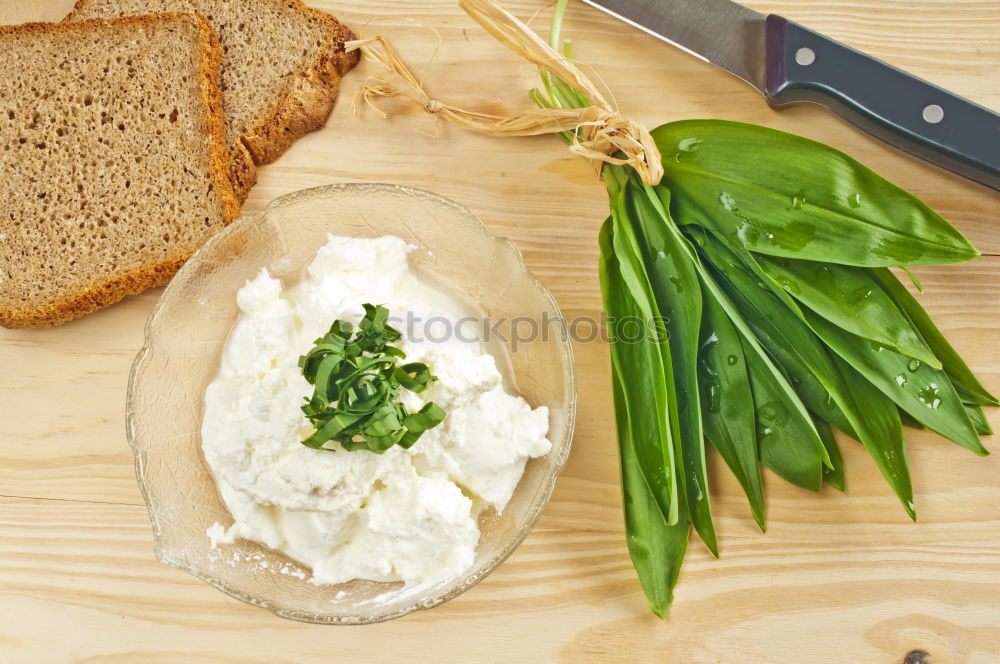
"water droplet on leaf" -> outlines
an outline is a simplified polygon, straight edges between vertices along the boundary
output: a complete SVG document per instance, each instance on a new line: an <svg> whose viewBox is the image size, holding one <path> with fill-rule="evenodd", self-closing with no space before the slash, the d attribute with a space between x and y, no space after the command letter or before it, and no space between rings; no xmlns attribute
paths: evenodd
<svg viewBox="0 0 1000 664"><path fill-rule="evenodd" d="M784 290L794 295L798 295L800 292L798 285L792 280L786 277L779 277L778 282Z"/></svg>
<svg viewBox="0 0 1000 664"><path fill-rule="evenodd" d="M911 264L920 258L924 253L924 247L920 244L916 242L895 241L884 238L880 238L876 245L871 248L871 252L878 257L890 260L894 264L903 266Z"/></svg>
<svg viewBox="0 0 1000 664"><path fill-rule="evenodd" d="M702 141L700 139L691 137L680 140L678 144L678 149L683 152L693 152Z"/></svg>
<svg viewBox="0 0 1000 664"><path fill-rule="evenodd" d="M721 406L721 387L719 383L713 380L708 386L708 410L712 413L718 413Z"/></svg>
<svg viewBox="0 0 1000 664"><path fill-rule="evenodd" d="M707 356L703 354L699 358L700 369L703 375L713 377L717 376L718 372Z"/></svg>
<svg viewBox="0 0 1000 664"><path fill-rule="evenodd" d="M714 346L718 344L719 341L717 333L713 331L702 343L700 347L701 351L705 352L712 350Z"/></svg>
<svg viewBox="0 0 1000 664"><path fill-rule="evenodd" d="M938 386L934 383L930 383L926 388L921 389L918 393L919 400L927 407L933 410L938 409L941 403Z"/></svg>
<svg viewBox="0 0 1000 664"><path fill-rule="evenodd" d="M737 230L737 236L739 243L745 246L753 246L758 243L760 236L760 231L753 223L746 223L740 225Z"/></svg>
<svg viewBox="0 0 1000 664"><path fill-rule="evenodd" d="M816 232L816 228L813 224L801 221L793 221L783 226L780 233L773 238L773 243L785 249L796 252L801 250L815 239Z"/></svg>
<svg viewBox="0 0 1000 664"><path fill-rule="evenodd" d="M920 367L922 363L919 360L913 359L909 362L908 367L909 371L916 372Z"/></svg>
<svg viewBox="0 0 1000 664"><path fill-rule="evenodd" d="M871 287L863 286L852 291L847 300L852 303L859 303L869 298L874 294L874 290Z"/></svg>
<svg viewBox="0 0 1000 664"><path fill-rule="evenodd" d="M848 202L851 208L857 208L861 207L861 194L856 193L848 197Z"/></svg>
<svg viewBox="0 0 1000 664"><path fill-rule="evenodd" d="M789 417L789 413L787 407L782 403L778 401L771 401L762 405L757 411L758 418L760 422L769 427L780 427L786 424Z"/></svg>

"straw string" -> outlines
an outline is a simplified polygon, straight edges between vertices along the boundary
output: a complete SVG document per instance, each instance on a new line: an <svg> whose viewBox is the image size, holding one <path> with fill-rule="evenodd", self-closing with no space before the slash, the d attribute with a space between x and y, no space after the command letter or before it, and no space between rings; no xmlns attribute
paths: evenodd
<svg viewBox="0 0 1000 664"><path fill-rule="evenodd" d="M362 101L384 118L388 115L375 102L377 98L403 96L409 98L426 112L467 130L494 136L532 136L570 132L572 136L571 152L592 161L598 173L604 163L631 166L647 184L657 184L663 175L660 154L650 133L642 124L623 115L609 103L587 76L571 61L554 50L525 24L493 0L460 0L460 6L499 41L519 55L586 96L593 105L583 108L533 108L507 116L479 112L452 105L432 97L391 45L380 35L346 43L347 51L361 50L365 57L381 64L388 77L372 77L362 83L354 100L353 110L357 115Z"/></svg>

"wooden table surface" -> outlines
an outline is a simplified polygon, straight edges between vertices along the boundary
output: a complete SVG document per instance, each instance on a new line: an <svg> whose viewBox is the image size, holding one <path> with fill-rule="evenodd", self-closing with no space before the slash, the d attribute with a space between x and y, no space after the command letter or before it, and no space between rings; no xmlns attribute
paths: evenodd
<svg viewBox="0 0 1000 664"><path fill-rule="evenodd" d="M573 452L546 512L530 537L498 571L461 597L434 610L373 626L342 628L294 623L237 601L152 557L150 524L136 484L124 429L125 379L159 291L152 291L75 322L51 329L0 332L0 663L170 664L361 661L510 661L802 662L980 664L1000 662L1000 456L982 459L925 432L907 431L920 522L911 524L860 445L844 442L849 491L811 494L767 477L769 531L756 531L738 486L713 453L711 476L723 559L714 560L701 544L692 545L669 620L660 623L646 608L624 545L605 345L578 344L579 412ZM493 230L519 243L530 267L551 288L568 317L599 313L596 235L607 201L589 166L571 157L556 139L490 139L442 125L399 104L391 120L351 116L351 95L371 64L364 64L345 80L343 96L325 129L300 141L276 164L263 168L244 210L257 211L276 196L305 187L344 181L386 181L434 190L473 209ZM984 256L966 265L914 270L927 287L921 301L992 391L1000 392L1000 195L895 152L817 108L773 111L744 83L574 1L565 26L581 59L611 87L623 110L649 124L703 116L755 122L805 135L840 148L922 197L969 236ZM785 15L992 108L1000 111L1000 0L759 0L753 7ZM449 0L312 1L364 33L383 32L425 75L439 97L502 112L526 106L534 70L493 42ZM70 0L0 0L0 22L61 18ZM548 6L544 0L518 0L510 5L522 17Z"/></svg>

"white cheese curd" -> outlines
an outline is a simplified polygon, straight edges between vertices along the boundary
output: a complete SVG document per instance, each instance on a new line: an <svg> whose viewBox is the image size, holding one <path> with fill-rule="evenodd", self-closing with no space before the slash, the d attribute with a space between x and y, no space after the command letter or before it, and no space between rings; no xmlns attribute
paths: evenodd
<svg viewBox="0 0 1000 664"><path fill-rule="evenodd" d="M453 331L466 312L456 300L420 280L407 264L408 245L400 238L359 239L331 236L308 267L303 281L289 288L263 271L236 295L240 313L222 354L220 372L206 390L202 437L204 454L234 523L227 528L217 523L207 530L213 546L240 538L257 541L310 567L316 584L337 584L358 578L379 581L402 581L409 587L455 578L472 565L479 534L477 515L490 506L501 512L510 499L529 459L549 452L547 407L532 409L524 399L507 393L493 357L470 335L441 334L450 326ZM411 412L431 400L447 411L446 421L425 433L408 451L395 446L380 455L368 451L314 450L299 443L314 431L300 408L313 389L302 376L298 361L338 318L358 323L365 303L385 305L397 327L408 311L419 323L399 342L409 361L424 362L439 379L420 395L403 390L401 397ZM424 322L437 321L429 335Z"/></svg>

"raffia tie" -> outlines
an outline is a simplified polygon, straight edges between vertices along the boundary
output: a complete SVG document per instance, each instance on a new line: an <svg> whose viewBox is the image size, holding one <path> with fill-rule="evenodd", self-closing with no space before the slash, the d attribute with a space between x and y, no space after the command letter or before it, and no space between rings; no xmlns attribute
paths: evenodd
<svg viewBox="0 0 1000 664"><path fill-rule="evenodd" d="M387 41L381 36L347 42L347 51L360 50L366 57L380 63L393 79L371 78L362 83L354 102L354 112L358 113L361 100L385 118L386 114L373 101L381 97L405 96L430 113L464 129L493 136L531 136L569 132L573 135L571 152L593 161L598 174L604 163L631 166L647 184L657 184L663 176L660 154L648 130L641 124L619 113L584 74L568 59L555 51L526 25L493 0L460 0L460 7L507 47L588 97L593 104L585 108L533 108L507 117L465 109L434 99Z"/></svg>

